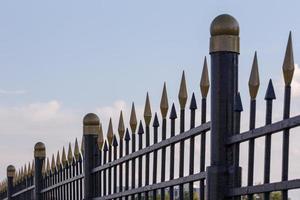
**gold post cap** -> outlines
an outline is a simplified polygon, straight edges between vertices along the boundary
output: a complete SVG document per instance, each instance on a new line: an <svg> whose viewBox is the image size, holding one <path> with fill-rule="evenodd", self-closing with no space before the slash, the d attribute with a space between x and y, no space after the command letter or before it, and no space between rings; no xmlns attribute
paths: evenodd
<svg viewBox="0 0 300 200"><path fill-rule="evenodd" d="M7 177L14 177L15 175L15 171L16 171L14 166L13 165L9 165L7 168Z"/></svg>
<svg viewBox="0 0 300 200"><path fill-rule="evenodd" d="M239 53L239 25L236 19L230 15L226 14L224 14L217 16L212 22L210 28L211 39L210 40L210 53L222 51L234 52Z"/></svg>
<svg viewBox="0 0 300 200"><path fill-rule="evenodd" d="M99 125L100 121L97 115L93 113L89 113L86 115L85 116L83 120L83 134L86 135L97 135L98 133Z"/></svg>
<svg viewBox="0 0 300 200"><path fill-rule="evenodd" d="M46 152L45 145L41 142L39 142L35 144L34 151L34 157L41 158L45 158L46 156Z"/></svg>

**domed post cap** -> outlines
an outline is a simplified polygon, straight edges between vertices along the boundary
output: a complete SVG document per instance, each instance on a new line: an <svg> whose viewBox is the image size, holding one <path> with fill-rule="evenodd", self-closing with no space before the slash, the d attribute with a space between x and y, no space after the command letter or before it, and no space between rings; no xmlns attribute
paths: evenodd
<svg viewBox="0 0 300 200"><path fill-rule="evenodd" d="M210 53L222 51L233 52L239 53L239 25L236 19L230 15L226 14L224 14L217 16L212 22L210 28L211 39L210 40Z"/></svg>
<svg viewBox="0 0 300 200"><path fill-rule="evenodd" d="M44 143L40 142L39 142L35 144L34 151L34 157L37 158L45 158L46 156L46 149Z"/></svg>
<svg viewBox="0 0 300 200"><path fill-rule="evenodd" d="M93 113L89 113L86 115L85 116L83 120L83 135L97 135L99 131L99 127L100 121L97 115Z"/></svg>
<svg viewBox="0 0 300 200"><path fill-rule="evenodd" d="M16 171L14 166L13 165L9 165L7 168L7 177L14 177L15 175L15 171Z"/></svg>

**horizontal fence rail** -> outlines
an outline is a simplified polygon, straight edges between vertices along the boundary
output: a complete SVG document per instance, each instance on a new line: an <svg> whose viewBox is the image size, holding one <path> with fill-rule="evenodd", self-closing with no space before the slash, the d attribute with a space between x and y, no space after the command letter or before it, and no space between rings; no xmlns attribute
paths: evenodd
<svg viewBox="0 0 300 200"><path fill-rule="evenodd" d="M239 24L232 16L225 14L215 18L211 25L210 50L211 74L209 79L207 60L205 56L200 83L201 101L197 104L197 95L188 93L185 72L182 75L178 95L178 106L173 102L170 106L167 91L167 86L164 82L160 104L160 111L153 114L150 101L150 96L147 92L142 121L138 120L134 102L132 104L128 126L121 110L117 130L115 130L111 118L109 122L106 137L104 136L103 125L97 115L93 113L87 114L83 120L83 136L80 148L76 138L73 148L70 142L68 149L63 148L50 158L46 156L46 149L44 144L38 141L34 148L34 160L17 170L11 165L7 167L7 178L0 183L0 200L83 200L131 200L135 199L142 200L220 200L227 199L254 200L259 199L272 200L274 193L284 200L289 200L289 190L300 188L300 179L289 179L290 141L290 131L295 128L300 127L300 115L290 117L292 80L294 71L294 63L291 32L289 36L282 68L284 80L283 119L273 123L273 105L276 98L272 80L270 79L265 96L265 122L263 126L256 127L257 96L260 83L257 53L255 52L248 84L249 88L250 104L249 128L241 132L241 116L243 112L243 106L240 92L238 86L238 62L240 50L239 41ZM282 134L281 173L281 181L271 182L271 174L272 143L274 134ZM263 169L256 169L256 141L259 137L264 139L264 149L260 154L264 155ZM263 170L263 183L259 184L255 183L254 170ZM210 122L207 118L207 96L211 88L210 109ZM246 154L241 155L240 147L242 143L247 144L248 148ZM241 168L240 159L247 159L247 171ZM242 187L242 177L244 173L247 179Z"/></svg>

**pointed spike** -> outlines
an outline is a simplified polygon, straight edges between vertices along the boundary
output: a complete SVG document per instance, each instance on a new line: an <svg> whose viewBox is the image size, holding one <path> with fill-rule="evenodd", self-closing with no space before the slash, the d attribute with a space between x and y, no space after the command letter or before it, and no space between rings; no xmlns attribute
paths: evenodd
<svg viewBox="0 0 300 200"><path fill-rule="evenodd" d="M99 127L99 131L97 141L98 146L99 150L102 150L104 142L104 137L103 132L102 125L100 122Z"/></svg>
<svg viewBox="0 0 300 200"><path fill-rule="evenodd" d="M28 175L31 176L31 172L32 172L30 161L28 164Z"/></svg>
<svg viewBox="0 0 300 200"><path fill-rule="evenodd" d="M24 177L27 177L28 175L28 173L26 163L24 166Z"/></svg>
<svg viewBox="0 0 300 200"><path fill-rule="evenodd" d="M131 138L130 139L130 134L128 128L126 130L125 137L125 141L129 141Z"/></svg>
<svg viewBox="0 0 300 200"><path fill-rule="evenodd" d="M286 49L285 56L282 69L283 69L284 80L286 85L290 85L291 84L294 72L294 63L293 50L292 39L292 35L290 31L288 41Z"/></svg>
<svg viewBox="0 0 300 200"><path fill-rule="evenodd" d="M272 100L276 99L276 95L275 94L273 85L272 80L273 79L270 79L266 93L265 98L265 100Z"/></svg>
<svg viewBox="0 0 300 200"><path fill-rule="evenodd" d="M209 90L210 85L209 78L207 63L206 57L205 57L203 66L201 78L200 85L201 93L203 98L206 98Z"/></svg>
<svg viewBox="0 0 300 200"><path fill-rule="evenodd" d="M50 165L49 156L47 159L47 174L49 174L51 170Z"/></svg>
<svg viewBox="0 0 300 200"><path fill-rule="evenodd" d="M80 149L82 154L84 154L84 136L83 136L81 141L81 145Z"/></svg>
<svg viewBox="0 0 300 200"><path fill-rule="evenodd" d="M116 147L118 146L118 142L115 134L113 137L113 146Z"/></svg>
<svg viewBox="0 0 300 200"><path fill-rule="evenodd" d="M234 111L238 112L242 112L243 111L243 107L240 95L239 91L235 97L234 106Z"/></svg>
<svg viewBox="0 0 300 200"><path fill-rule="evenodd" d="M193 92L190 104L190 110L196 110L197 108L197 104L194 92Z"/></svg>
<svg viewBox="0 0 300 200"><path fill-rule="evenodd" d="M112 120L110 117L109 124L107 135L107 138L109 145L112 145L113 135L114 135L113 132Z"/></svg>
<svg viewBox="0 0 300 200"><path fill-rule="evenodd" d="M62 165L65 167L67 165L67 161L65 149L63 146L62 155Z"/></svg>
<svg viewBox="0 0 300 200"><path fill-rule="evenodd" d="M108 146L106 141L105 139L103 151L108 151Z"/></svg>
<svg viewBox="0 0 300 200"><path fill-rule="evenodd" d="M118 129L120 140L123 140L125 131L125 127L124 122L123 113L121 110L119 120Z"/></svg>
<svg viewBox="0 0 300 200"><path fill-rule="evenodd" d="M144 119L147 126L149 126L152 116L151 108L150 103L149 95L147 91L145 106L144 111Z"/></svg>
<svg viewBox="0 0 300 200"><path fill-rule="evenodd" d="M60 169L61 165L60 154L58 150L56 160L56 165L57 169Z"/></svg>
<svg viewBox="0 0 300 200"><path fill-rule="evenodd" d="M260 84L259 73L258 69L257 52L255 52L255 53L252 66L251 73L249 79L248 85L249 87L249 91L251 99L255 99L257 95Z"/></svg>
<svg viewBox="0 0 300 200"><path fill-rule="evenodd" d="M153 123L153 127L159 127L159 123L157 115L157 113L155 113L155 115Z"/></svg>
<svg viewBox="0 0 300 200"><path fill-rule="evenodd" d="M166 83L164 83L162 95L160 105L161 113L163 118L167 118L166 117L168 110L169 107L168 102L168 98L167 94Z"/></svg>
<svg viewBox="0 0 300 200"><path fill-rule="evenodd" d="M181 109L184 109L185 108L188 96L187 91L186 81L185 76L185 72L183 71L181 80L179 92L178 97L180 104Z"/></svg>
<svg viewBox="0 0 300 200"><path fill-rule="evenodd" d="M130 117L130 123L129 123L133 134L135 133L137 125L137 121L135 107L134 103L132 103L132 105Z"/></svg>
<svg viewBox="0 0 300 200"><path fill-rule="evenodd" d="M175 105L173 102L170 115L170 119L176 119L177 118L176 107L175 109Z"/></svg>
<svg viewBox="0 0 300 200"><path fill-rule="evenodd" d="M51 168L52 172L55 172L56 169L55 158L53 153L52 155Z"/></svg>
<svg viewBox="0 0 300 200"><path fill-rule="evenodd" d="M76 137L75 143L74 152L74 153L75 158L78 162L80 154L78 142Z"/></svg>
<svg viewBox="0 0 300 200"><path fill-rule="evenodd" d="M143 134L144 132L142 121L140 121L139 125L138 134Z"/></svg>
<svg viewBox="0 0 300 200"><path fill-rule="evenodd" d="M32 177L34 175L35 169L35 163L33 159L31 167L32 168L31 172L32 170Z"/></svg>
<svg viewBox="0 0 300 200"><path fill-rule="evenodd" d="M72 149L71 144L72 143L69 143L68 154L68 162L69 164L72 163L73 157Z"/></svg>

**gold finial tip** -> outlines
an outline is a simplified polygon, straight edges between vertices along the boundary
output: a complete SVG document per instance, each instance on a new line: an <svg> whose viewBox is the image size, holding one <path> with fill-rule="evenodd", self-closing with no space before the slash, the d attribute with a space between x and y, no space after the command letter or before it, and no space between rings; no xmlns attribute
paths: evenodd
<svg viewBox="0 0 300 200"><path fill-rule="evenodd" d="M93 113L89 113L86 115L85 116L83 120L83 124L88 126L89 125L99 125L99 119L97 115Z"/></svg>
<svg viewBox="0 0 300 200"><path fill-rule="evenodd" d="M210 29L211 36L222 35L234 35L238 36L239 34L239 26L238 21L232 16L227 14L223 14L218 16L212 21Z"/></svg>

